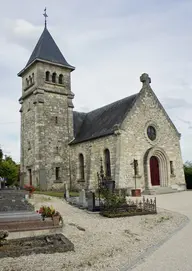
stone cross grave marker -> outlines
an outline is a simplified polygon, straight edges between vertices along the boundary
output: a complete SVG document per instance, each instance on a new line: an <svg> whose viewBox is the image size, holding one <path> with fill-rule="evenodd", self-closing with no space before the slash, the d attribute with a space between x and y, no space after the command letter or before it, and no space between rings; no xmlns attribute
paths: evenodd
<svg viewBox="0 0 192 271"><path fill-rule="evenodd" d="M90 191L88 194L88 210L90 211L94 211L95 207L95 193Z"/></svg>
<svg viewBox="0 0 192 271"><path fill-rule="evenodd" d="M86 200L85 191L86 190L82 189L79 194L79 205L84 207L85 205L86 207Z"/></svg>
<svg viewBox="0 0 192 271"><path fill-rule="evenodd" d="M70 196L69 193L68 185L66 182L64 185L64 197L67 201L68 200Z"/></svg>

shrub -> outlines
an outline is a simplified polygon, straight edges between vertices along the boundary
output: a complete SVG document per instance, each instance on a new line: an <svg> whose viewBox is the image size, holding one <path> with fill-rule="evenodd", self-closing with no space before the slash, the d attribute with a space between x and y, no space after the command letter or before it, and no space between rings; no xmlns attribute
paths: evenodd
<svg viewBox="0 0 192 271"><path fill-rule="evenodd" d="M122 196L117 195L119 194L112 193L107 189L105 188L101 190L101 193L104 199L104 207L105 209L109 209L114 212L120 207L125 204L126 204L126 198Z"/></svg>

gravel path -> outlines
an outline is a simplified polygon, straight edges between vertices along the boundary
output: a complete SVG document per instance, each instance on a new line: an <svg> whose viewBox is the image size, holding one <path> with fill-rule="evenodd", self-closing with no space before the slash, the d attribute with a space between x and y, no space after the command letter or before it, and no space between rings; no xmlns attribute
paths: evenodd
<svg viewBox="0 0 192 271"><path fill-rule="evenodd" d="M151 246L158 243L163 239L168 238L171 233L187 221L187 217L178 213L167 211L163 209L158 209L158 215L151 215L109 219L102 217L98 214L92 214L74 207L59 199L36 195L32 202L37 209L42 204L53 205L62 214L64 221L64 227L63 232L66 237L74 243L75 247L75 252L59 253L47 255L40 254L38 255L25 256L18 258L6 258L0 260L0 271L36 271L75 270L83 271L88 270L122 270L122 266L129 266Z"/></svg>

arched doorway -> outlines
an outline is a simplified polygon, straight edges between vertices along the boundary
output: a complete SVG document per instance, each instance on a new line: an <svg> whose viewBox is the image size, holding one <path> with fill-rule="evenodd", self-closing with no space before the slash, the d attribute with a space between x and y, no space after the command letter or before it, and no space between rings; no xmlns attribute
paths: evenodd
<svg viewBox="0 0 192 271"><path fill-rule="evenodd" d="M156 156L152 156L150 159L150 168L151 180L151 184L152 186L156 186L160 185L160 181L159 166L159 162Z"/></svg>
<svg viewBox="0 0 192 271"><path fill-rule="evenodd" d="M147 150L144 156L144 168L145 188L146 190L151 189L156 186L159 187L168 187L169 185L169 171L168 162L169 160L167 155L164 149L158 147L154 147Z"/></svg>

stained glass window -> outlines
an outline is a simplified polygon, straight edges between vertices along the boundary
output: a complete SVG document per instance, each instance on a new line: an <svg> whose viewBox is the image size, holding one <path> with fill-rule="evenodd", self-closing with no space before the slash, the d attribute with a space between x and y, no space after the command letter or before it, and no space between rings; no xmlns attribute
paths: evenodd
<svg viewBox="0 0 192 271"><path fill-rule="evenodd" d="M147 130L147 134L150 140L154 141L156 138L156 131L154 127L152 126L148 126Z"/></svg>

